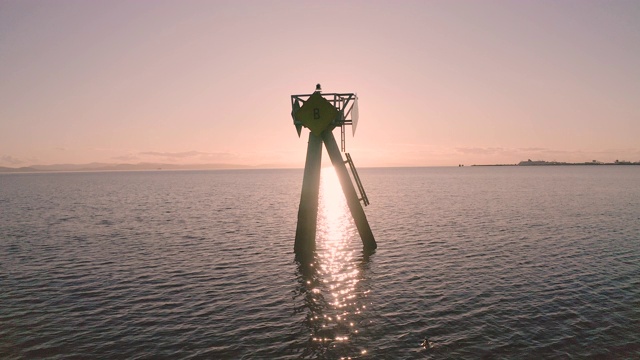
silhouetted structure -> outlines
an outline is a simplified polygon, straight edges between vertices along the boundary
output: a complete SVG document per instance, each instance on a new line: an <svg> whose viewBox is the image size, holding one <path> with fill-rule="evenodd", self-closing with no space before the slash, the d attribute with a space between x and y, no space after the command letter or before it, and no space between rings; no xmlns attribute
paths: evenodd
<svg viewBox="0 0 640 360"><path fill-rule="evenodd" d="M292 115L299 137L303 126L310 129L298 218L294 250L298 254L302 255L309 254L315 249L315 238L316 234L322 150L322 143L326 146L329 156L337 174L349 208L363 243L365 250L374 250L377 246L365 214L360 203L361 199L365 205L370 204L350 155L345 152L347 160L343 160L341 153L345 151L345 126L350 124L355 135L358 118L357 96L352 93L335 93L321 94L321 85L317 83L315 93L291 96L292 106ZM332 132L338 125L341 129L341 150L338 146ZM359 197L345 164L349 164L350 170L361 197Z"/></svg>

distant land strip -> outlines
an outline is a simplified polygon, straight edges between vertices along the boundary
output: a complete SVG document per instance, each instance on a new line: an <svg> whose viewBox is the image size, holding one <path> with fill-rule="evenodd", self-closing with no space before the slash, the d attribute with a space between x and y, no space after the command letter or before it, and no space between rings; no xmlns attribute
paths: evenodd
<svg viewBox="0 0 640 360"><path fill-rule="evenodd" d="M529 159L530 160L525 161L521 161L516 164L498 164L476 165L470 165L473 166L571 166L584 165L588 166L599 165L640 165L640 161L636 162L624 161L615 160L614 162L604 162L593 160L590 162L583 162L575 163L565 162L549 161L537 160L533 161Z"/></svg>
<svg viewBox="0 0 640 360"><path fill-rule="evenodd" d="M182 165L176 164L154 163L122 164L94 163L88 164L67 164L45 165L36 165L25 167L18 167L16 168L0 166L0 173L14 173L37 172L77 172L100 171L135 171L158 170L212 170L235 169L257 169L278 168L287 167L282 165L272 164L267 164L256 166L252 166L233 164L190 164Z"/></svg>

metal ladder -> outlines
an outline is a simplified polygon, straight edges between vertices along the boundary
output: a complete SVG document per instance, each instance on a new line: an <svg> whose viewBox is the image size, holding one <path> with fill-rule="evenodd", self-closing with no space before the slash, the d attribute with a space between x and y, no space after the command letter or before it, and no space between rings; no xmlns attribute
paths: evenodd
<svg viewBox="0 0 640 360"><path fill-rule="evenodd" d="M347 159L345 163L349 164L350 169L361 197L358 199L362 201L364 205L367 206L369 205L369 201L363 186L356 169L352 159L349 153L345 153Z"/></svg>

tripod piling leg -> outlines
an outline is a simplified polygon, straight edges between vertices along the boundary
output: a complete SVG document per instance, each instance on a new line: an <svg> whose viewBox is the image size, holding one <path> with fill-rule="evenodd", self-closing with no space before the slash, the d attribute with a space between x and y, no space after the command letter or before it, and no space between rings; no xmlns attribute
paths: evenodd
<svg viewBox="0 0 640 360"><path fill-rule="evenodd" d="M298 214L298 218L294 248L294 252L299 255L310 255L315 249L315 241L317 225L318 203L321 168L322 146L322 138L310 132L301 194L299 209Z"/></svg>
<svg viewBox="0 0 640 360"><path fill-rule="evenodd" d="M367 219L354 187L338 146L332 132L330 130L322 132L322 137L333 165L336 171L348 205L363 243L364 249L367 251L375 250L377 246Z"/></svg>

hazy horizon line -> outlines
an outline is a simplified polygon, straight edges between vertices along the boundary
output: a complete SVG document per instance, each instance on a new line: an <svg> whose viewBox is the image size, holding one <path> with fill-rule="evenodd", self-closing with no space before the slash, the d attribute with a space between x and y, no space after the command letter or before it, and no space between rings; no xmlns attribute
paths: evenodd
<svg viewBox="0 0 640 360"><path fill-rule="evenodd" d="M150 171L164 170L168 171L177 170L217 170L270 169L304 169L304 165L298 165L283 163L271 163L252 165L228 163L194 163L182 164L149 162L129 163L118 163L93 162L78 164L71 163L51 164L38 164L16 167L6 166L0 165L0 172L8 173L17 172L57 172L110 171ZM431 167L453 167L476 166L516 166L529 160L522 160L515 163L468 164L434 165L423 164L403 165L388 165L362 166L359 168L408 168ZM551 161L541 160L533 160L534 163L545 163L549 165L580 165L597 164L601 165L616 164L615 161L608 162L604 161L565 162L555 160ZM640 162L625 161L620 164L640 164ZM330 167L330 164L322 167Z"/></svg>

